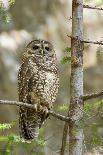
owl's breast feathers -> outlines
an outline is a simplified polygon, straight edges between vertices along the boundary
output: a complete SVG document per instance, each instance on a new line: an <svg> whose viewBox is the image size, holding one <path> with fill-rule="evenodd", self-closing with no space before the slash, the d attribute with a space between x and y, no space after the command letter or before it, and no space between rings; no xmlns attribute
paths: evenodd
<svg viewBox="0 0 103 155"><path fill-rule="evenodd" d="M19 100L25 102L33 104L32 101L34 102L38 102L40 104L41 101L43 105L49 104L51 105L55 100L57 95L59 84L59 80L58 75L56 71L57 70L56 68L54 73L53 70L47 69L37 65L32 59L28 59L22 64L20 69L19 72L18 80L19 82Z"/></svg>

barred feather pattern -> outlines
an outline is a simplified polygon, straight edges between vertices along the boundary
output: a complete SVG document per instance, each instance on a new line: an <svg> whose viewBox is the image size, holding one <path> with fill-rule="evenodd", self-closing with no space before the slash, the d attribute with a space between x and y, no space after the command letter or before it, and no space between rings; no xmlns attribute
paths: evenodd
<svg viewBox="0 0 103 155"><path fill-rule="evenodd" d="M20 116L19 120L20 132L21 137L25 139L26 140L33 140L33 139L38 137L39 133L39 129L47 118L49 116L48 115L47 111L51 109L53 107L53 103L55 102L58 90L59 84L58 69L56 60L56 56L52 46L48 41L42 40L36 40L32 41L28 44L22 57L22 62L18 75L18 83L19 101L25 102L31 104L38 108L34 109L30 109L26 107L20 107ZM41 49L44 53L42 56Z"/></svg>

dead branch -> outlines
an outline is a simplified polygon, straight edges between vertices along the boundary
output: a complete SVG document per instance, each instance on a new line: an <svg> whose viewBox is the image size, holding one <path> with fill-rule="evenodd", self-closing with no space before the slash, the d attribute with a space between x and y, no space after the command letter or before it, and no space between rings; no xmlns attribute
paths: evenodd
<svg viewBox="0 0 103 155"><path fill-rule="evenodd" d="M94 6L94 7L87 5L83 5L83 8L92 9L99 10L103 10L103 8L101 8Z"/></svg>
<svg viewBox="0 0 103 155"><path fill-rule="evenodd" d="M23 106L29 108L34 109L34 106L30 104L21 102L13 101L4 100L0 100L0 104L9 105ZM69 118L60 114L57 113L51 110L50 109L49 114L54 117L63 121L69 122Z"/></svg>
<svg viewBox="0 0 103 155"><path fill-rule="evenodd" d="M101 42L97 41L93 41L87 40L89 41L85 40L79 40L84 43L95 44L103 45L103 41L99 41ZM74 39L78 39L78 37L75 37L75 38L71 36L67 35L69 38Z"/></svg>
<svg viewBox="0 0 103 155"><path fill-rule="evenodd" d="M99 92L90 94L84 95L83 98L84 101L95 98L99 97L103 95L103 91Z"/></svg>

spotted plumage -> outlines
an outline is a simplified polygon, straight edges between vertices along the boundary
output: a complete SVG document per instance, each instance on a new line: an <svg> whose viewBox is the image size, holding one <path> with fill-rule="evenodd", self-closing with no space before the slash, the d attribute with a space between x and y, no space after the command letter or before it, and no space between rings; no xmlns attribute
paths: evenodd
<svg viewBox="0 0 103 155"><path fill-rule="evenodd" d="M19 101L25 102L34 105L35 109L30 109L26 107L20 107L20 117L19 122L20 130L20 134L25 140L29 140L30 141L35 138L38 137L39 131L39 129L48 116L48 110L49 110L53 107L53 103L55 102L58 90L59 84L58 72L57 63L55 52L52 45L47 41L43 40L32 40L26 47L22 57L22 62L18 75L18 83Z"/></svg>

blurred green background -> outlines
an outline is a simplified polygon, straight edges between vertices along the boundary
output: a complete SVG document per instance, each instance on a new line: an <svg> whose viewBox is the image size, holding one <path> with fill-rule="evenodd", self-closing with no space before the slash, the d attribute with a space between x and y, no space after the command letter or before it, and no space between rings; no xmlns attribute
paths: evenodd
<svg viewBox="0 0 103 155"><path fill-rule="evenodd" d="M54 110L65 115L67 115L68 108L70 96L70 62L64 64L60 62L67 54L64 49L71 46L70 41L66 34L71 35L72 23L71 17L72 15L72 9L71 0L8 0L0 0L0 99L14 100L18 100L17 83L17 75L21 60L21 56L27 43L32 40L36 38L46 39L52 43L55 49L58 60L59 71L60 79L60 86L58 96L54 106ZM15 106L4 105L0 105L0 155L59 155L61 145L64 122L54 119L56 118L50 117L46 122L40 132L39 140L30 144L25 144L20 141L19 136L18 120L19 116L18 114L19 109ZM98 155L103 154L103 108L102 98L89 100L84 109L84 116L80 124L84 129L84 155ZM86 44L84 51L84 94L103 90L103 47L101 46ZM86 39L102 41L103 39L103 11L92 10L88 9L84 9L84 37L86 41ZM103 7L103 0L85 0L84 3L88 5L93 6ZM68 142L67 144L66 155L68 155ZM8 124L1 124L3 123L10 123ZM67 141L69 138L67 136Z"/></svg>

